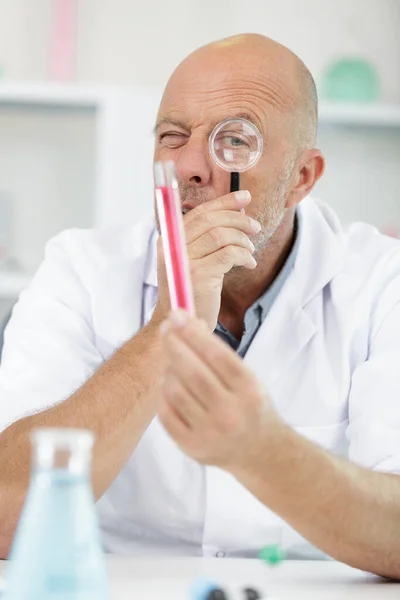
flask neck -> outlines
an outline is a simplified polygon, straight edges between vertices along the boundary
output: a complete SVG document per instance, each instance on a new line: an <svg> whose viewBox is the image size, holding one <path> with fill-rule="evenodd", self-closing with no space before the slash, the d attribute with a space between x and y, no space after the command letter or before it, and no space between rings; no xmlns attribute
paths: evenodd
<svg viewBox="0 0 400 600"><path fill-rule="evenodd" d="M32 434L33 454L33 468L34 472L52 471L56 470L61 471L72 476L86 476L90 474L93 437L91 433L84 430L62 429L38 429Z"/></svg>

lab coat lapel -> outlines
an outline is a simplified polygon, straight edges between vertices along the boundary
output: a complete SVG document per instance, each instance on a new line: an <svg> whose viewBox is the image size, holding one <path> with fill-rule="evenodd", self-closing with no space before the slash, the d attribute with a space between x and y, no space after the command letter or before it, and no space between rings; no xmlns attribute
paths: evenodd
<svg viewBox="0 0 400 600"><path fill-rule="evenodd" d="M92 316L96 338L96 345L105 360L130 337L138 331L148 319L155 302L156 293L148 294L149 290L156 290L156 258L154 254L156 242L154 238L154 221L149 221L134 229L132 237L127 244L126 255L122 256L110 254L108 260L103 262L93 277L93 296L102 299L92 306ZM107 282L107 290L104 292L104 282Z"/></svg>
<svg viewBox="0 0 400 600"><path fill-rule="evenodd" d="M317 332L309 306L312 301L339 271L342 261L341 226L335 215L325 206L307 197L300 206L298 214L301 221L301 236L297 258L292 271L246 354L245 361L259 379L269 390L279 378L290 375L291 364L301 357L302 351Z"/></svg>
<svg viewBox="0 0 400 600"><path fill-rule="evenodd" d="M245 361L255 373L257 377L269 387L290 368L292 362L315 333L315 326L303 309L299 298L295 279L292 274L285 284L250 347L245 357Z"/></svg>
<svg viewBox="0 0 400 600"><path fill-rule="evenodd" d="M157 247L158 233L157 229L154 229L151 235L148 252L147 261L145 268L143 294L143 309L141 322L141 326L146 325L152 318L158 298L158 286L157 263Z"/></svg>

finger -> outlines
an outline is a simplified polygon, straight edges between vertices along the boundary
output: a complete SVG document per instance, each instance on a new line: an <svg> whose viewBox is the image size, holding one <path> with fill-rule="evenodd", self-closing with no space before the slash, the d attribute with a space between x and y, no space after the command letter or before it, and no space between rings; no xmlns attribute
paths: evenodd
<svg viewBox="0 0 400 600"><path fill-rule="evenodd" d="M186 339L181 339L175 328L169 329L164 326L162 330L163 334L165 353L167 357L167 368L192 396L195 401L205 410L209 411L216 401L224 397L225 391L216 375L209 367L190 347L187 343ZM209 333L209 340L211 336Z"/></svg>
<svg viewBox="0 0 400 600"><path fill-rule="evenodd" d="M167 402L163 402L159 408L158 415L159 420L167 432L178 444L183 445L187 442L190 431L187 425L175 411Z"/></svg>
<svg viewBox="0 0 400 600"><path fill-rule="evenodd" d="M191 356L195 355L198 361L210 370L223 388L231 392L239 393L242 389L244 394L250 392L255 386L255 378L243 362L231 348L215 334L211 334L201 323L198 319L189 318L183 310L175 313L171 313L164 326L164 330L174 329L176 337L184 344L186 353Z"/></svg>
<svg viewBox="0 0 400 600"><path fill-rule="evenodd" d="M194 429L195 427L204 424L206 413L204 405L195 398L193 396L190 390L186 388L185 384L182 380L177 378L171 370L166 379L164 385L164 392L167 403L173 408L175 412L190 429Z"/></svg>
<svg viewBox="0 0 400 600"><path fill-rule="evenodd" d="M247 235L238 229L225 227L218 227L211 230L197 239L188 246L189 259L196 259L201 258L227 246L232 245L242 247L246 249L252 254L255 252L255 247Z"/></svg>
<svg viewBox="0 0 400 600"><path fill-rule="evenodd" d="M256 235L261 229L261 225L256 221L244 213L238 212L231 210L223 210L207 212L204 211L200 213L192 214L198 209L194 209L188 216L189 218L184 221L186 241L188 246L200 237L213 229L220 227L234 228L242 231L247 235Z"/></svg>
<svg viewBox="0 0 400 600"><path fill-rule="evenodd" d="M251 200L251 193L247 190L239 190L239 191L230 193L225 195L203 203L190 211L186 215L196 215L205 212L209 212L217 210L232 210L237 211L247 206Z"/></svg>
<svg viewBox="0 0 400 600"><path fill-rule="evenodd" d="M256 269L257 263L250 251L242 247L229 245L203 258L191 261L190 266L192 278L195 278L197 270L205 271L209 277L217 276L228 273L233 267L237 266L244 267L248 269Z"/></svg>

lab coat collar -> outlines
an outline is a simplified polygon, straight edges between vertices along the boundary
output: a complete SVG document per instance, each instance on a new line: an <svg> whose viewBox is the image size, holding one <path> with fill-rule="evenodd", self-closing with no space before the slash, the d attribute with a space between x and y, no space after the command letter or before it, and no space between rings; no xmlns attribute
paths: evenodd
<svg viewBox="0 0 400 600"><path fill-rule="evenodd" d="M152 226L152 230L149 238L147 258L144 274L144 284L152 287L157 288L158 284L157 277L157 249L158 231L155 222L153 218Z"/></svg>
<svg viewBox="0 0 400 600"><path fill-rule="evenodd" d="M343 259L343 251L341 241L342 231L339 220L326 205L307 197L299 208L301 238L297 258L292 272L275 301L254 339L245 357L245 361L259 379L269 389L283 375L290 376L290 368L293 362L301 353L316 332L316 327L306 307L312 300L334 277L340 270Z"/></svg>
<svg viewBox="0 0 400 600"><path fill-rule="evenodd" d="M303 200L298 209L301 237L295 264L292 271L270 311L260 328L246 355L246 361L256 368L259 376L265 373L265 365L269 364L268 375L269 383L281 376L285 365L289 364L307 343L315 333L315 326L304 309L307 305L334 277L342 267L344 245L342 241L343 233L340 221L332 210L321 201L308 197ZM149 238L147 258L144 273L144 284L157 289L157 248L158 232L154 220ZM147 322L150 318L155 308L156 294L152 302L145 312ZM274 340L273 343L266 344L265 339Z"/></svg>
<svg viewBox="0 0 400 600"><path fill-rule="evenodd" d="M328 284L342 268L344 247L343 240L344 234L339 219L329 206L321 201L308 196L303 200L298 208L298 215L301 222L301 237L299 249L293 272L300 304L304 307Z"/></svg>

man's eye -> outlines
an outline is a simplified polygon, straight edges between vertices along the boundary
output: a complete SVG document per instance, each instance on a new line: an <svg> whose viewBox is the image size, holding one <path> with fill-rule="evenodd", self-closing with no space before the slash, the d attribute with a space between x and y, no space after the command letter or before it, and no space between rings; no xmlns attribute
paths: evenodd
<svg viewBox="0 0 400 600"><path fill-rule="evenodd" d="M230 136L226 138L227 145L228 144L229 144L233 147L241 147L246 145L244 140L239 138L239 137Z"/></svg>
<svg viewBox="0 0 400 600"><path fill-rule="evenodd" d="M215 138L214 144L217 149L236 150L246 149L249 148L249 141L247 137L233 131L234 132L220 132L222 133Z"/></svg>
<svg viewBox="0 0 400 600"><path fill-rule="evenodd" d="M169 148L173 148L178 147L185 143L186 137L184 134L176 133L162 133L159 138L160 144Z"/></svg>

